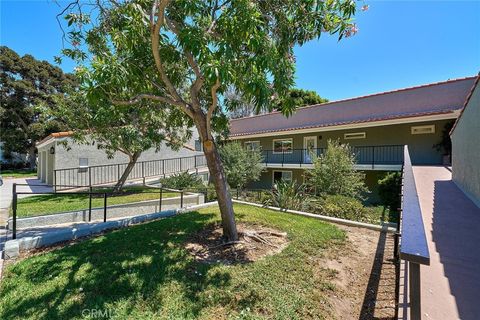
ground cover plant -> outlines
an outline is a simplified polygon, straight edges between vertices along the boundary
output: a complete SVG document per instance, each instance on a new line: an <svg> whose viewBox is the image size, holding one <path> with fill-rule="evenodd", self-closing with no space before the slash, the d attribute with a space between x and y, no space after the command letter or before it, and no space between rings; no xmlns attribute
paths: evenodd
<svg viewBox="0 0 480 320"><path fill-rule="evenodd" d="M39 195L18 199L17 206L17 217L27 217L45 214L65 212L77 210L84 210L89 208L89 194L68 194L56 193L58 194ZM92 196L92 208L103 207L104 204L103 193L108 193L107 200L107 205L111 205L124 204L142 201L159 199L159 189L140 186L130 186L112 195L113 188L94 188L92 192L99 192L99 194ZM176 192L169 192L163 191L162 198L177 197L181 195Z"/></svg>
<svg viewBox="0 0 480 320"><path fill-rule="evenodd" d="M320 262L330 249L340 252L345 244L345 233L335 226L316 220L255 207L236 204L235 208L239 222L269 227L288 233L288 246L279 253L251 263L230 265L197 262L184 245L191 235L214 223L219 224L221 216L217 207L211 207L170 218L117 231L56 250L30 257L6 267L3 280L0 286L0 319L77 319L82 317L82 310L108 310L111 318L118 319L132 318L139 319L256 319L264 318L277 319L329 319L333 317L327 298L328 294L335 294L336 287L332 282L335 275Z"/></svg>

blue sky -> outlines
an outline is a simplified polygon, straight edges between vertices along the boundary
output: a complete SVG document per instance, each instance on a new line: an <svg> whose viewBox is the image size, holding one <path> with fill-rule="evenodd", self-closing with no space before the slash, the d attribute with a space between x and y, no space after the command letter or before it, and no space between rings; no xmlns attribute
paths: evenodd
<svg viewBox="0 0 480 320"><path fill-rule="evenodd" d="M480 0L476 1L364 1L371 7L367 12L358 11L356 19L360 32L355 36L338 42L336 37L324 36L318 41L313 41L296 50L297 60L297 87L316 91L322 96L334 100L460 77L475 75L480 71ZM0 42L21 54L30 53L38 59L44 59L53 62L53 56L59 54L61 47L61 33L54 16L61 10L52 0L21 1L0 0L1 18ZM72 63L64 62L61 67L68 72L74 68Z"/></svg>

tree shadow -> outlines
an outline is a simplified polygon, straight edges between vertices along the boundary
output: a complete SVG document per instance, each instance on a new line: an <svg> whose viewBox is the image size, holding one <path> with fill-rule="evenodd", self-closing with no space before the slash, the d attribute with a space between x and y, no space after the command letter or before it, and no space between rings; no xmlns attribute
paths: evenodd
<svg viewBox="0 0 480 320"><path fill-rule="evenodd" d="M145 302L149 310L158 311L169 297L164 291L174 287L182 292L182 303L189 306L188 316L197 317L207 305L201 296L206 289L228 287L232 281L229 271L221 268L212 269L214 265L196 262L182 246L188 235L199 230L209 223L213 222L214 215L189 212L178 216L108 233L101 237L95 238L32 258L28 265L23 260L12 267L10 277L19 277L19 282L12 280L3 284L2 294L14 297L9 303L3 306L2 317L6 319L31 317L49 319L82 318L82 310L105 310L114 307L119 301L133 310L140 300ZM15 295L19 284L27 289L44 287L33 294ZM250 305L259 298L253 295L242 298L238 305Z"/></svg>
<svg viewBox="0 0 480 320"><path fill-rule="evenodd" d="M393 257L393 238L388 236L386 232L380 232L374 259L368 283L366 288L359 318L360 320L375 319L393 319L395 312L395 304L391 302L390 296L394 297L395 285L395 263Z"/></svg>

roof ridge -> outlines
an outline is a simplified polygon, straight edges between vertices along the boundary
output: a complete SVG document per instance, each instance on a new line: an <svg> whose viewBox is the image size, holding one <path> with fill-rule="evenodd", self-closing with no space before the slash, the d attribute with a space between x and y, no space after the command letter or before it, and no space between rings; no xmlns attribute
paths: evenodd
<svg viewBox="0 0 480 320"><path fill-rule="evenodd" d="M396 89L388 91L384 91L376 93L363 95L354 97L336 100L323 103L305 106L297 108L297 111L303 109L334 104L337 103L355 100L377 96L416 89L445 84L447 83L461 81L473 79L477 77L477 75L473 76L468 76L460 78L450 79L431 83ZM271 115L281 113L280 111L274 111L268 113L243 117L242 118L230 119L230 121L235 121L253 118Z"/></svg>

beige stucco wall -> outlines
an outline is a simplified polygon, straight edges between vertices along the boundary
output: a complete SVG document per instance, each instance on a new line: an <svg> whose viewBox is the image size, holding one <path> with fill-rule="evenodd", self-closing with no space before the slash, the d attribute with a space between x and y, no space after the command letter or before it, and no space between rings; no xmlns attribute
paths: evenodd
<svg viewBox="0 0 480 320"><path fill-rule="evenodd" d="M468 103L451 136L452 142L452 177L454 182L480 207L480 85L477 85Z"/></svg>

